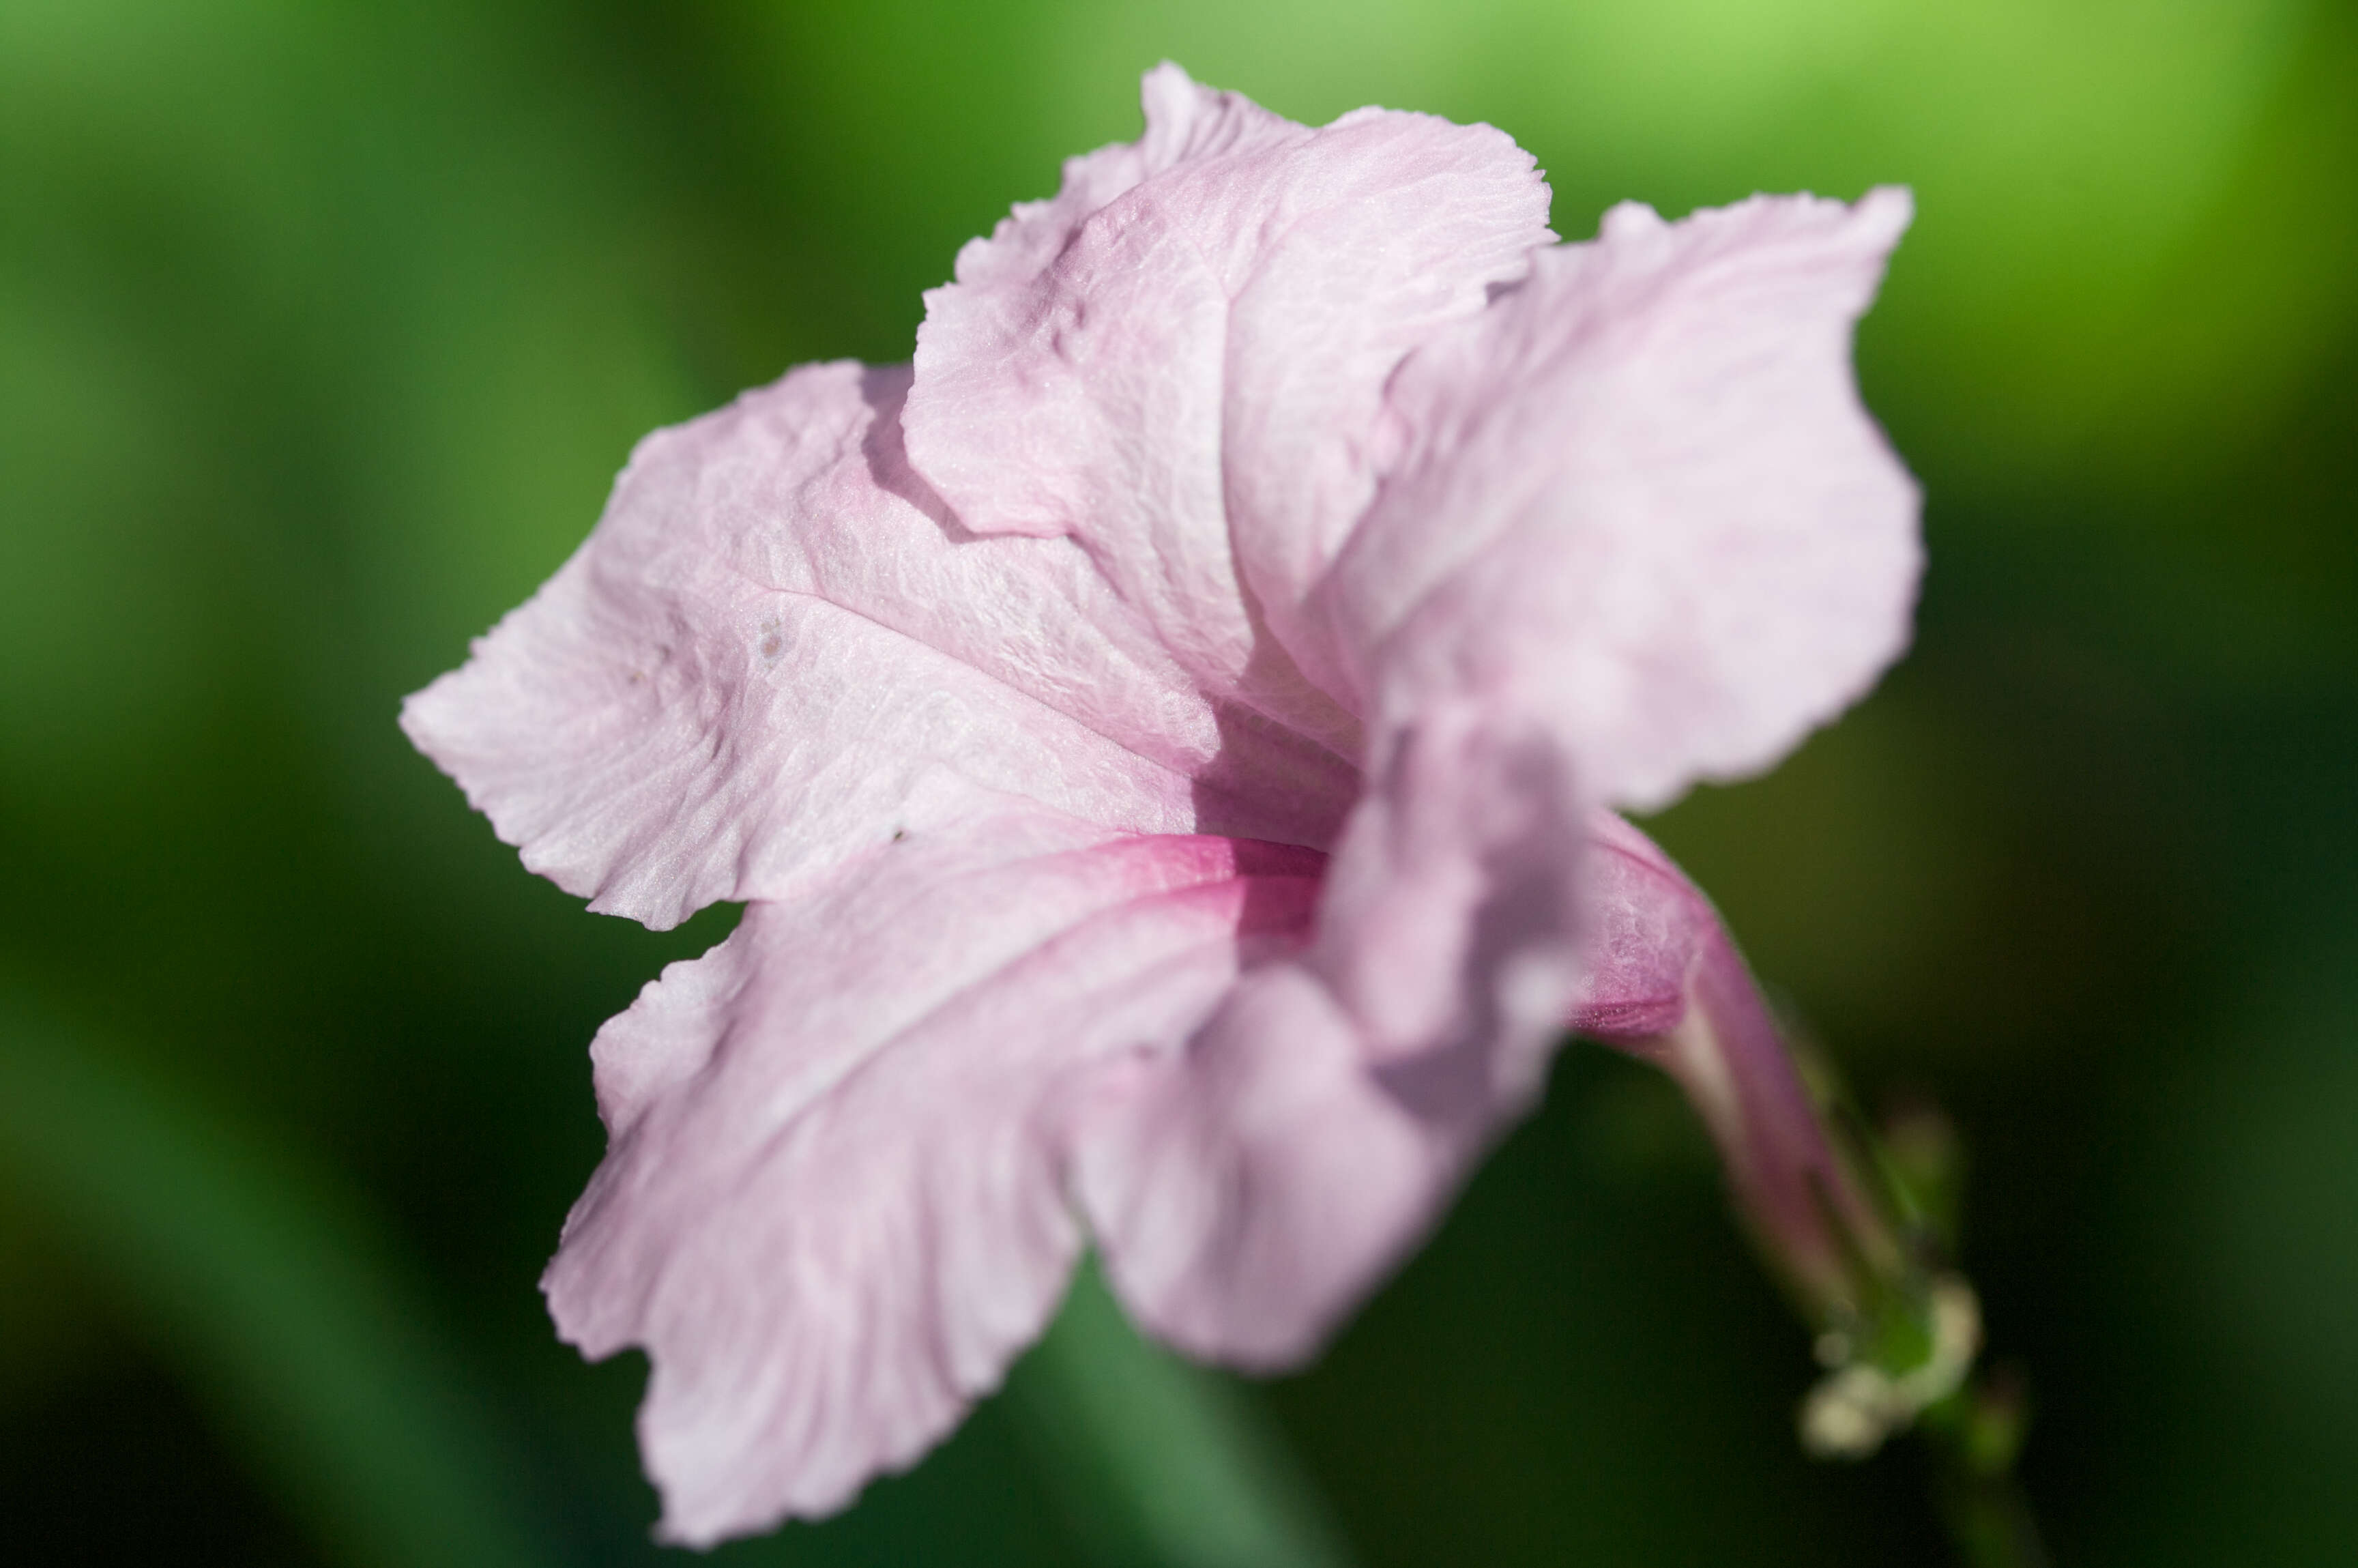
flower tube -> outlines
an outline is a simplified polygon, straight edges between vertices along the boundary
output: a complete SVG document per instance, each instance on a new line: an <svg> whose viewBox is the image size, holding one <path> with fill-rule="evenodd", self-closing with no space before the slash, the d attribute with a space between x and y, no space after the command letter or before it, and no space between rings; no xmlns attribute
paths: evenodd
<svg viewBox="0 0 2358 1568"><path fill-rule="evenodd" d="M1801 1407L1801 1437L1814 1452L1860 1457L1963 1386L1981 1339L1977 1301L1963 1278L1942 1269L1905 1215L1897 1175L1836 1119L1828 1096L1813 1091L1726 929L1704 896L1650 838L1617 816L1601 813L1592 821L1591 946L1574 1029L1662 1068L1682 1089L1717 1146L1736 1207L1759 1249L1818 1332L1817 1350L1829 1373Z"/></svg>

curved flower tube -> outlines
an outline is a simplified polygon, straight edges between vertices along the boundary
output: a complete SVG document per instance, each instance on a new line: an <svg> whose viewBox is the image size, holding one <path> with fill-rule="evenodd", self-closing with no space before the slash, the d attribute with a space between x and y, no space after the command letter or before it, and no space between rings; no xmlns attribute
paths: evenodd
<svg viewBox="0 0 2358 1568"><path fill-rule="evenodd" d="M1837 1143L1734 943L1705 898L1651 841L1625 822L1602 813L1594 820L1589 968L1572 1029L1653 1063L1679 1084L1718 1146L1739 1209L1807 1312L1820 1318L1860 1311L1859 1269L1887 1274L1900 1266L1900 1243Z"/></svg>
<svg viewBox="0 0 2358 1568"><path fill-rule="evenodd" d="M1554 244L1533 162L1498 131L1370 108L1305 128L1163 66L1146 77L1144 137L1070 160L1055 198L1020 206L931 293L912 366L812 365L638 447L590 539L540 591L405 708L404 726L534 868L606 911L665 927L716 899L747 904L739 930L704 958L669 968L592 1045L610 1154L570 1218L546 1286L561 1331L593 1357L644 1345L654 1365L640 1432L670 1539L700 1543L833 1509L937 1441L1042 1328L1086 1242L1141 1326L1194 1355L1258 1369L1298 1363L1426 1230L1482 1148L1531 1102L1600 935L1598 814L1764 768L1864 691L1905 643L1918 565L1916 489L1856 399L1848 342L1909 212L1906 196L1761 198L1673 223L1625 205L1590 243Z"/></svg>
<svg viewBox="0 0 2358 1568"><path fill-rule="evenodd" d="M1838 1119L1805 1078L1733 941L1706 899L1649 838L1609 813L1592 818L1587 963L1572 1028L1660 1067L1682 1088L1718 1147L1737 1212L1818 1334L1817 1352L1828 1373L1802 1404L1800 1425L1804 1446L1825 1456L1862 1457L1963 1387L1981 1343L1978 1301L1967 1281L1941 1266L1920 1223L1909 1223L1898 1175Z"/></svg>

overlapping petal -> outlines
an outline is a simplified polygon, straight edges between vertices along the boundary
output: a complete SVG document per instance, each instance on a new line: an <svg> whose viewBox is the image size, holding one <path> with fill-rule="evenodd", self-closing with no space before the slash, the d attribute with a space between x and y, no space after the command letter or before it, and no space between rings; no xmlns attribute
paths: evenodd
<svg viewBox="0 0 2358 1568"><path fill-rule="evenodd" d="M1526 282L1407 363L1389 394L1406 449L1320 592L1378 727L1466 694L1514 705L1564 739L1595 801L1644 808L1662 805L1697 778L1727 778L1764 767L1862 692L1905 644L1919 566L1916 488L1858 401L1850 367L1851 331L1909 213L1906 193L1886 189L1853 207L1808 198L1760 198L1670 224L1635 204L1614 210L1596 242L1542 252Z"/></svg>
<svg viewBox="0 0 2358 1568"><path fill-rule="evenodd" d="M1565 1020L1706 1076L1749 1049L1741 964L1698 893L1606 805L1660 805L1692 782L1763 767L1859 692L1903 644L1917 568L1914 488L1856 401L1848 347L1908 202L1762 199L1673 224L1623 207L1594 243L1547 249L1544 183L1498 132L1369 109L1312 131L1163 67L1147 77L1145 136L1069 161L1056 198L1019 207L929 299L914 371L816 365L640 447L593 537L548 585L405 711L405 725L535 867L604 908L663 925L719 897L754 900L730 941L652 986L595 1047L611 1153L574 1216L547 1287L564 1331L593 1354L644 1344L656 1366L642 1433L673 1536L696 1542L830 1508L937 1439L1045 1321L1088 1226L1132 1312L1174 1345L1253 1368L1298 1361L1424 1230L1487 1141L1530 1103Z"/></svg>
<svg viewBox="0 0 2358 1568"><path fill-rule="evenodd" d="M1444 326L1481 309L1490 286L1520 276L1545 230L1546 189L1528 156L1495 129L1366 109L1314 131L1195 84L1168 64L1147 77L1143 141L1074 162L1057 200L1026 208L959 255L957 282L929 294L908 418L912 459L971 529L1077 537L1185 667L1210 689L1239 692L1273 718L1355 754L1357 730L1293 665L1302 652L1313 680L1325 678L1323 648L1298 636L1297 602L1372 493L1376 422L1384 381L1406 353Z"/></svg>
<svg viewBox="0 0 2358 1568"><path fill-rule="evenodd" d="M807 366L712 415L648 438L633 455L596 531L557 577L477 645L470 664L409 699L404 725L534 868L604 910L666 926L714 899L780 896L899 831L949 827L990 795L1017 794L1109 826L1139 831L1217 830L1312 841L1330 833L1354 786L1347 763L1203 692L1069 540L968 537L905 466L898 434L907 369Z"/></svg>
<svg viewBox="0 0 2358 1568"><path fill-rule="evenodd" d="M1143 1066L1132 1095L1091 1128L1081 1189L1120 1292L1151 1330L1195 1354L1262 1370L1304 1358L1433 1222L1482 1147L1531 1103L1571 1002L1583 828L1562 756L1547 739L1471 711L1434 715L1380 763L1331 864L1314 946L1302 957L1253 972L1184 1054Z"/></svg>
<svg viewBox="0 0 2358 1568"><path fill-rule="evenodd" d="M1765 763L1874 676L1903 642L1915 574L1914 491L1851 392L1847 335L1906 209L1887 196L1863 205L1761 202L1670 229L1629 209L1597 245L1541 254L1531 281L1407 362L1391 391L1402 456L1379 501L1310 608L1325 612L1370 718L1366 781L1328 876L1315 946L1297 964L1255 975L1089 1166L1093 1207L1125 1297L1153 1329L1195 1352L1260 1367L1298 1360L1423 1228L1486 1141L1528 1105L1563 1022L1585 1006L1597 1027L1678 1022L1696 953L1720 954L1707 906L1635 831L1594 806L1615 797L1653 802L1703 773Z"/></svg>
<svg viewBox="0 0 2358 1568"><path fill-rule="evenodd" d="M1078 1244L1065 1153L1103 1090L1087 1070L1122 1071L1177 1049L1250 963L1300 945L1324 858L1310 850L1220 838L1117 835L1023 806L964 835L916 836L873 852L826 888L793 902L753 903L734 935L702 959L676 966L601 1033L593 1052L611 1152L569 1222L546 1288L563 1332L593 1357L642 1344L654 1361L641 1436L673 1539L699 1542L838 1507L876 1471L902 1466L938 1439L1039 1330L1060 1296Z"/></svg>

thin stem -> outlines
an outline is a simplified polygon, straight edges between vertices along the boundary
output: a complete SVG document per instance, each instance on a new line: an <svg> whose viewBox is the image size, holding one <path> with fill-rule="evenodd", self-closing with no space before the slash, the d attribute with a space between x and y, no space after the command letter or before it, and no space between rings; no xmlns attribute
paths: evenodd
<svg viewBox="0 0 2358 1568"><path fill-rule="evenodd" d="M1799 1306L1826 1371L1798 1412L1802 1444L1820 1456L1862 1460L1912 1427L1931 1445L1942 1513L1966 1568L2039 1568L2047 1559L2013 1471L2026 1421L2019 1386L1975 1370L1983 1338L1980 1303L1953 1265L1963 1162L1953 1127L1929 1107L1878 1130L1857 1114L1833 1069L1776 1016L1710 903L1650 839L1619 818L1601 814L1595 823L1598 892L1594 967L1573 1026L1665 1070L1685 1093L1718 1147L1738 1215L1766 1262Z"/></svg>
<svg viewBox="0 0 2358 1568"><path fill-rule="evenodd" d="M2003 1368L1996 1373L1980 1372L1951 1400L1926 1412L1919 1427L1930 1456L1935 1498L1963 1568L2046 1568L2050 1560L2014 1467L2027 1423L2022 1388L2017 1378Z"/></svg>
<svg viewBox="0 0 2358 1568"><path fill-rule="evenodd" d="M1122 1568L1349 1568L1352 1558L1319 1498L1252 1391L1147 1344L1132 1328L1093 1266L1082 1270L1060 1316L1010 1383L1010 1406L1095 1561Z"/></svg>

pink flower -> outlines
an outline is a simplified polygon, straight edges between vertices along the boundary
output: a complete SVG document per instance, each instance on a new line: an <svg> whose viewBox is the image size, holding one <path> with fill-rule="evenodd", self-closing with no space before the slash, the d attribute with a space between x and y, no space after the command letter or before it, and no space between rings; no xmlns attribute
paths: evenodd
<svg viewBox="0 0 2358 1568"><path fill-rule="evenodd" d="M640 1433L670 1538L697 1543L831 1509L937 1441L1045 1325L1086 1243L1143 1327L1186 1352L1255 1369L1297 1363L1426 1229L1486 1142L1531 1103L1567 1018L1617 1005L1610 964L1584 983L1585 939L1617 917L1591 871L1604 807L1661 806L1695 780L1758 771L1857 696L1903 645L1918 564L1915 489L1855 398L1848 337L1909 213L1907 196L1757 199L1672 224L1629 204L1589 243L1555 245L1533 161L1497 130L1368 108L1310 130L1163 66L1144 79L1145 136L1070 160L1054 200L1022 205L929 296L913 366L812 365L638 447L592 536L545 587L405 709L404 725L534 868L603 910L665 927L716 899L745 902L740 928L704 958L671 967L592 1046L611 1152L571 1216L546 1286L561 1331L593 1357L639 1344L654 1362Z"/></svg>

